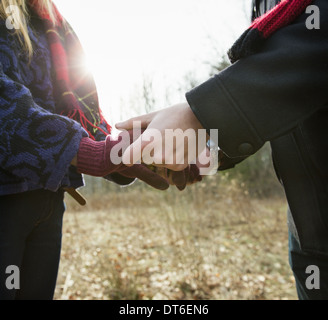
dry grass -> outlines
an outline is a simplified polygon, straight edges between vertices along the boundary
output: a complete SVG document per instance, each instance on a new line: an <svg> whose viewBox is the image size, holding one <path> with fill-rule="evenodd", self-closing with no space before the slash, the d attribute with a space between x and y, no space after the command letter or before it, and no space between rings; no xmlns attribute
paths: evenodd
<svg viewBox="0 0 328 320"><path fill-rule="evenodd" d="M207 184L203 183L192 187L182 193L173 189L166 192L158 192L145 188L132 187L108 194L89 197L89 205L84 208L77 208L73 202L68 199L68 210L64 219L63 247L58 281L55 298L60 299L206 299L214 300L229 299L296 299L293 277L288 264L286 213L286 204L282 196L268 199L252 199L243 188L235 183L219 190L213 183L209 193Z"/></svg>

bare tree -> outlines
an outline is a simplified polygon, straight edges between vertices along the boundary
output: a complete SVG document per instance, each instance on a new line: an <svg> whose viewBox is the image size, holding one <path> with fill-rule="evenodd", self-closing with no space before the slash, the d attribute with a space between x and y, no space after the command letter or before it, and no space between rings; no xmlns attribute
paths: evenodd
<svg viewBox="0 0 328 320"><path fill-rule="evenodd" d="M153 80L146 76L143 77L142 94L142 100L144 104L144 108L146 113L150 113L150 112L154 111L155 107L156 99L155 101L153 90Z"/></svg>

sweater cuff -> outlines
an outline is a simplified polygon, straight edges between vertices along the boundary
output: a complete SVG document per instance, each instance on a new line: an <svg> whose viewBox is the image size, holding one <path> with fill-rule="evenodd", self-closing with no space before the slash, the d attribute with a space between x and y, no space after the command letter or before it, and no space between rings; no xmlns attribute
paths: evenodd
<svg viewBox="0 0 328 320"><path fill-rule="evenodd" d="M82 174L85 174L98 177L103 177L108 173L104 172L105 166L104 160L105 152L105 141L95 141L87 137L81 139L79 150L77 154L77 171Z"/></svg>
<svg viewBox="0 0 328 320"><path fill-rule="evenodd" d="M239 108L224 86L221 80L217 78L212 78L201 85L186 93L186 98L192 110L202 125L209 133L210 129L218 129L218 143L220 147L229 157L234 158L245 157L251 155L257 151L264 143L257 134L249 121Z"/></svg>

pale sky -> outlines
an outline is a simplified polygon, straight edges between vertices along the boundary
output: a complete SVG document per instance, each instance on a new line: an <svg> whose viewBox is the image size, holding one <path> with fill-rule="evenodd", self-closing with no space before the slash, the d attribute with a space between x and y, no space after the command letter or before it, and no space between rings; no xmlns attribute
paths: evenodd
<svg viewBox="0 0 328 320"><path fill-rule="evenodd" d="M133 104L133 98L140 92L144 78L151 80L153 84L155 98L158 102L154 109L166 107L163 97L169 93L171 103L179 103L184 97L179 91L185 75L190 72L200 83L208 79L209 68L205 61L215 62L220 59L219 54L224 54L234 41L249 25L250 7L251 0L92 0L54 0L59 9L76 31L86 52L88 60L88 65L95 77L102 109L106 117L112 125L123 117L134 116L140 112Z"/></svg>

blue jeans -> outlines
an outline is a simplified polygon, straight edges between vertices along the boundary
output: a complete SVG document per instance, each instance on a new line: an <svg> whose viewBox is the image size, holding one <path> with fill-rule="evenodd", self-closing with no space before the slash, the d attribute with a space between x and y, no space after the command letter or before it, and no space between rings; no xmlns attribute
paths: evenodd
<svg viewBox="0 0 328 320"><path fill-rule="evenodd" d="M38 190L14 195L4 196L0 196L0 300L49 300L53 299L56 283L60 257L62 233L62 221L65 208L63 191L53 192L43 190ZM8 289L8 278L15 273L8 271L7 266L14 266L18 267L19 273L19 289L11 288Z"/></svg>
<svg viewBox="0 0 328 320"><path fill-rule="evenodd" d="M289 262L295 278L296 284L297 293L300 300L328 300L328 257L311 254L303 252L300 247L298 242L291 232L289 234ZM314 266L318 267L319 273L319 277L320 289L308 289L306 283L307 279L313 275L314 275L313 271L306 273L306 269L310 266Z"/></svg>

